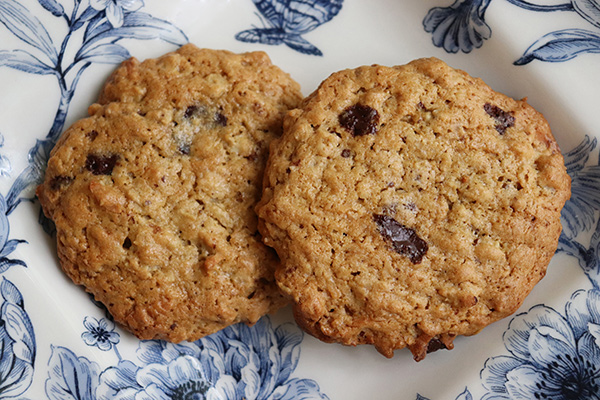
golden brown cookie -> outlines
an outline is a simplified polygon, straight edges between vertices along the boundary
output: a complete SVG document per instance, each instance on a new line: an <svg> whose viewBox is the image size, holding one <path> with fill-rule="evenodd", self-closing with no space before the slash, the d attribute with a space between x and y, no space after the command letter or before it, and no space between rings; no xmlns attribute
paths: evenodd
<svg viewBox="0 0 600 400"><path fill-rule="evenodd" d="M223 51L201 50L187 44L176 52L140 63L134 59L124 62L111 77L100 98L101 103L90 106L90 117L78 121L65 132L51 154L44 183L36 190L45 213L56 224L59 261L67 275L104 303L116 320L141 339L194 340L237 322L255 323L263 314L276 310L285 303L274 282L273 272L278 262L275 252L264 245L257 229L257 218L254 208L260 197L262 179L270 142L281 134L283 114L302 100L298 84L271 63L264 53L235 54Z"/></svg>
<svg viewBox="0 0 600 400"><path fill-rule="evenodd" d="M367 66L332 74L299 108L289 113L284 122L284 135L272 144L264 182L263 198L257 207L265 243L277 250L282 262L275 275L281 290L293 300L296 320L306 331L323 340L351 345L370 343L389 358L395 349L409 347L417 361L423 359L428 349L451 348L456 335L473 335L489 324L514 312L543 275L555 251L561 228L560 211L570 194L570 179L566 173L563 158L543 116L524 101L516 101L489 88L485 83L436 59L422 59L397 67Z"/></svg>

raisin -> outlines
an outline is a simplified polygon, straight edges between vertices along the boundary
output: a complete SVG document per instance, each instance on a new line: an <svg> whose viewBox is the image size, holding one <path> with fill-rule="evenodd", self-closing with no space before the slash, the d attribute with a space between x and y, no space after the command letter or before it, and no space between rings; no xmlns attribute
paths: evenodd
<svg viewBox="0 0 600 400"><path fill-rule="evenodd" d="M225 127L227 124L228 120L226 116L219 112L215 113L215 122L219 125L223 127Z"/></svg>
<svg viewBox="0 0 600 400"><path fill-rule="evenodd" d="M128 249L131 248L132 244L132 242L130 238L128 237L126 237L122 246L124 249Z"/></svg>
<svg viewBox="0 0 600 400"><path fill-rule="evenodd" d="M398 253L407 256L413 264L420 264L428 250L428 246L426 242L418 236L414 230L403 225L390 216L378 214L374 214L374 219L379 231L384 238L391 243L394 250Z"/></svg>
<svg viewBox="0 0 600 400"><path fill-rule="evenodd" d="M115 154L106 156L95 154L89 154L87 157L85 166L87 170L91 172L95 175L111 175L113 170L119 158L119 156Z"/></svg>
<svg viewBox="0 0 600 400"><path fill-rule="evenodd" d="M378 133L379 113L371 107L359 104L356 104L345 109L339 116L339 123L354 136L359 136Z"/></svg>
<svg viewBox="0 0 600 400"><path fill-rule="evenodd" d="M503 135L507 129L513 126L515 122L515 118L512 112L507 112L503 110L497 106L486 103L484 107L485 112L496 121L495 128L499 134Z"/></svg>

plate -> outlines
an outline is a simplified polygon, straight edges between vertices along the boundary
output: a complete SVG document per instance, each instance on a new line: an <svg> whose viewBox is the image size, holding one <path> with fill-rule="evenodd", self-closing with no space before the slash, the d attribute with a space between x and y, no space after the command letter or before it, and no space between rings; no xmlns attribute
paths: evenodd
<svg viewBox="0 0 600 400"><path fill-rule="evenodd" d="M0 0L0 271L0 399L364 399L584 399L600 397L600 168L598 164L598 90L600 86L600 3L596 0L525 1L521 0L388 0L170 0ZM572 196L563 212L563 234L546 276L514 315L493 324L474 337L456 339L454 351L439 351L416 364L407 350L398 350L392 360L382 357L370 346L349 347L325 344L299 331L288 308L251 326L235 325L198 342L175 345L157 341L140 342L114 324L108 315L60 272L50 226L42 217L33 191L42 178L49 151L65 127L84 115L115 65L131 55L143 60L173 50L188 41L202 47L227 49L237 52L262 50L299 82L307 95L333 71L366 64L398 65L419 57L435 56L484 80L497 90L527 101L546 115L562 150L573 182Z"/></svg>

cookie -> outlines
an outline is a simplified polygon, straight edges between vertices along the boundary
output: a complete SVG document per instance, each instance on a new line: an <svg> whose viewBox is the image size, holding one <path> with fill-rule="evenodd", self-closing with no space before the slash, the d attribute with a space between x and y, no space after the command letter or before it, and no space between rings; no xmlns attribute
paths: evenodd
<svg viewBox="0 0 600 400"><path fill-rule="evenodd" d="M393 357L393 350L408 347L417 361L437 348L452 348L455 336L475 334L487 325L514 312L543 275L556 248L561 229L559 212L570 195L570 180L565 171L564 160L543 116L524 101L517 101L492 90L483 82L436 59L421 59L398 67L366 66L334 73L284 120L284 135L273 143L265 175L263 197L257 208L265 243L275 248L282 261L275 275L281 290L293 301L295 318L302 328L321 340L349 345L372 344L386 357Z"/></svg>
<svg viewBox="0 0 600 400"><path fill-rule="evenodd" d="M188 44L177 51L142 63L134 59L123 62L105 85L98 104L90 105L88 118L82 119L66 130L51 153L44 182L36 191L45 214L56 224L58 254L62 268L75 283L82 285L109 309L116 321L142 339L162 339L174 342L197 339L238 322L255 323L260 317L281 307L286 302L278 291L273 275L278 259L274 251L263 244L257 229L257 218L254 208L260 197L262 179L270 142L281 134L283 115L302 100L299 85L271 62L264 53L233 54L225 51L202 50Z"/></svg>

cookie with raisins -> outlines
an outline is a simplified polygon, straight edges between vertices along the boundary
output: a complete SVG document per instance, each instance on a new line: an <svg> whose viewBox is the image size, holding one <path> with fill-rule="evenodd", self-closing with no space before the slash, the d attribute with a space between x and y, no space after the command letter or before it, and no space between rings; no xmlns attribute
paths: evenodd
<svg viewBox="0 0 600 400"><path fill-rule="evenodd" d="M37 193L45 213L56 225L59 260L66 274L104 304L117 321L141 339L162 339L170 341L195 340L237 322L253 323L266 313L276 310L285 303L276 286L273 275L278 259L274 251L263 244L257 229L257 218L254 208L260 197L263 172L271 141L281 134L283 115L302 100L299 85L260 52L239 55L224 51L206 50L187 45L177 51L142 63L134 59L124 62L112 75L103 90L98 103L89 108L90 116L77 122L64 133L51 154L44 183L38 187Z"/></svg>
<svg viewBox="0 0 600 400"><path fill-rule="evenodd" d="M455 336L475 334L487 325L514 312L543 275L556 248L560 231L560 211L570 194L570 181L558 146L543 116L525 102L514 100L489 88L485 83L436 59L420 59L400 67L367 66L335 73L284 120L284 135L274 142L265 175L263 197L257 208L260 229L268 245L276 249L282 262L275 275L281 290L293 301L296 321L308 332L325 341L349 345L372 344L384 355L391 358L395 349L408 347L417 361L423 359L428 351L452 347Z"/></svg>

